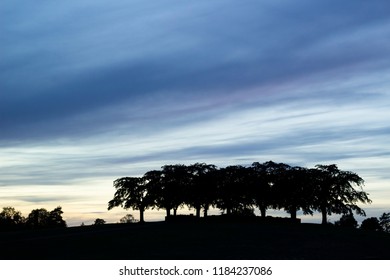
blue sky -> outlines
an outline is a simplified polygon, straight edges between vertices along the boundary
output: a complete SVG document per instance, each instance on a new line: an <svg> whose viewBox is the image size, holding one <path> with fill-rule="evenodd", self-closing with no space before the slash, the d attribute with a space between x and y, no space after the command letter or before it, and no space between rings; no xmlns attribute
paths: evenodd
<svg viewBox="0 0 390 280"><path fill-rule="evenodd" d="M390 4L386 1L281 1L275 0L215 1L46 1L4 0L0 6L0 207L14 206L26 215L33 209L43 207L51 209L61 204L69 223L78 224L101 217L113 222L126 213L120 209L107 212L107 203L113 196L112 180L125 176L138 176L165 164L205 162L223 166L272 160L311 168L316 164L336 163L342 169L357 172L366 182L364 189L374 202L365 208L371 216L390 211L390 51Z"/></svg>

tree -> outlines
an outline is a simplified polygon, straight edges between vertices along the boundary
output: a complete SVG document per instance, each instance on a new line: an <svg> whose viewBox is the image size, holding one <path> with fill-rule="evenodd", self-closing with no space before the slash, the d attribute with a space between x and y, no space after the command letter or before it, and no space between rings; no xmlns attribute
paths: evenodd
<svg viewBox="0 0 390 280"><path fill-rule="evenodd" d="M165 196L165 188L163 182L163 175L162 171L158 170L153 170L145 173L143 177L144 178L146 187L148 191L148 195L150 198L151 203L152 201L151 207L156 207L159 209L166 209L166 215L169 216L172 208L172 204L169 197Z"/></svg>
<svg viewBox="0 0 390 280"><path fill-rule="evenodd" d="M49 217L50 213L45 209L43 208L39 208L41 209L36 209L32 210L30 214L28 215L26 223L27 223L27 225L33 228L44 228L48 227L49 223Z"/></svg>
<svg viewBox="0 0 390 280"><path fill-rule="evenodd" d="M62 215L63 214L62 207L59 206L57 207L49 213L48 220L47 225L48 223L48 227L65 227L67 226L65 221L63 220Z"/></svg>
<svg viewBox="0 0 390 280"><path fill-rule="evenodd" d="M384 232L386 232L390 233L390 212L386 213L383 213L379 218L379 222L381 227Z"/></svg>
<svg viewBox="0 0 390 280"><path fill-rule="evenodd" d="M312 179L315 183L314 188L315 193L313 201L313 208L320 211L322 215L322 224L327 224L327 215L331 215L332 213L341 214L347 214L353 211L357 214L365 216L364 210L357 206L357 202L366 203L371 203L367 193L362 190L362 186L364 185L364 180L354 172L339 170L335 164L330 165L316 165L316 169L311 170ZM360 188L359 190L354 189L354 185Z"/></svg>
<svg viewBox="0 0 390 280"><path fill-rule="evenodd" d="M253 175L254 177L252 187L253 187L252 194L256 205L259 209L262 217L266 217L266 212L269 208L278 206L277 200L276 189L277 185L281 185L281 178L283 171L287 169L289 166L281 163L276 163L272 161L269 161L264 163L254 162L252 165Z"/></svg>
<svg viewBox="0 0 390 280"><path fill-rule="evenodd" d="M146 183L145 178L133 177L123 177L115 180L113 184L116 191L113 199L109 201L108 206L108 210L111 210L112 208L120 206L126 209L132 208L134 210L139 210L140 214L140 222L143 223L144 221L144 211L152 205L153 205L151 197L149 196L149 192Z"/></svg>
<svg viewBox="0 0 390 280"><path fill-rule="evenodd" d="M125 216L120 219L120 223L135 223L139 221L137 220L136 220L132 214L126 214Z"/></svg>
<svg viewBox="0 0 390 280"><path fill-rule="evenodd" d="M215 205L222 210L226 210L227 215L244 213L253 212L253 198L251 194L251 186L250 175L251 169L238 165L234 166L228 166L219 170L218 173L218 180L217 195Z"/></svg>
<svg viewBox="0 0 390 280"><path fill-rule="evenodd" d="M188 195L188 190L190 186L192 177L190 170L187 166L180 164L174 165L164 165L162 168L163 179L162 190L162 194L164 197L165 201L169 202L174 212L175 217L177 213L177 209L184 204Z"/></svg>
<svg viewBox="0 0 390 280"><path fill-rule="evenodd" d="M373 217L369 218L368 218L364 220L363 220L360 228L364 230L377 231L382 231L382 228L378 219L379 218Z"/></svg>
<svg viewBox="0 0 390 280"><path fill-rule="evenodd" d="M161 171L153 170L145 173L144 177L155 206L160 209L166 209L166 216L170 216L172 208L175 216L177 213L177 209L185 203L186 197L188 194L188 190L191 178L190 170L187 166L179 164L176 165L164 165Z"/></svg>
<svg viewBox="0 0 390 280"><path fill-rule="evenodd" d="M335 222L335 225L338 226L342 227L357 228L358 224L358 223L354 217L352 213L348 213L350 214L343 214L340 219L340 220Z"/></svg>
<svg viewBox="0 0 390 280"><path fill-rule="evenodd" d="M277 169L277 179L274 187L275 189L275 199L276 205L279 209L284 208L286 212L290 213L292 219L296 219L298 210L302 210L304 214L313 214L313 211L311 210L311 206L314 194L311 185L311 181L306 168L300 167L291 167L287 165L283 164Z"/></svg>
<svg viewBox="0 0 390 280"><path fill-rule="evenodd" d="M3 228L13 228L18 227L24 224L25 223L25 219L22 215L20 211L15 210L15 208L11 207L3 207L2 213L1 211L0 214L0 226Z"/></svg>
<svg viewBox="0 0 390 280"><path fill-rule="evenodd" d="M94 224L92 225L98 226L106 224L106 221L104 219L98 218L94 221Z"/></svg>
<svg viewBox="0 0 390 280"><path fill-rule="evenodd" d="M200 214L202 207L204 210L204 215L207 216L207 212L209 208L213 203L215 199L216 189L216 182L214 174L217 166L203 163L196 163L189 166L189 171L191 178L188 184L187 189L187 194L185 198L187 205L191 208L195 208L196 212L196 217L200 218Z"/></svg>

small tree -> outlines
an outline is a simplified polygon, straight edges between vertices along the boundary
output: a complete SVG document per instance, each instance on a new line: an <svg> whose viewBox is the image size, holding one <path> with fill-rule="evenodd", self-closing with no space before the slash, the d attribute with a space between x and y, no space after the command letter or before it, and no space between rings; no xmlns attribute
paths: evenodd
<svg viewBox="0 0 390 280"><path fill-rule="evenodd" d="M120 223L134 223L138 222L138 220L134 218L135 217L131 214L128 214L126 215L120 219Z"/></svg>
<svg viewBox="0 0 390 280"><path fill-rule="evenodd" d="M94 222L93 226L94 225L97 226L106 224L106 221L103 219L97 218Z"/></svg>
<svg viewBox="0 0 390 280"><path fill-rule="evenodd" d="M342 227L357 228L358 224L358 223L354 217L352 213L348 214L345 214L341 216L340 220L335 222L335 225L338 226Z"/></svg>
<svg viewBox="0 0 390 280"><path fill-rule="evenodd" d="M24 224L25 223L25 219L22 215L20 211L15 210L15 208L11 207L4 207L2 212L0 212L0 227L5 228L13 228L18 227Z"/></svg>
<svg viewBox="0 0 390 280"><path fill-rule="evenodd" d="M360 228L365 230L378 231L382 231L382 226L381 228L379 220L375 217L371 217L364 220L363 221Z"/></svg>

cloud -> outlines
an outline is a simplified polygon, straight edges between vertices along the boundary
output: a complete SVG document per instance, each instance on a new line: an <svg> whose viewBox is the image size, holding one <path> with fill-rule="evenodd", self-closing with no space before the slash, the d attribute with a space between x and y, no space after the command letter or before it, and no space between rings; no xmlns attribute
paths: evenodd
<svg viewBox="0 0 390 280"><path fill-rule="evenodd" d="M73 200L75 199L74 197L60 196L57 195L53 196L35 196L29 195L31 196L24 196L8 197L8 199L13 200L20 200L25 202L37 204L48 203L58 202L59 203L64 202L69 200Z"/></svg>
<svg viewBox="0 0 390 280"><path fill-rule="evenodd" d="M1 168L3 185L35 185L75 184L98 178L104 179L130 175L139 176L151 169L159 169L163 164L176 163L208 162L222 166L238 163L249 164L255 161L273 160L286 162L293 165L311 166L323 162L334 162L382 156L388 157L387 139L390 132L387 117L388 100L387 95L356 95L359 99L351 104L352 92L347 99L330 97L308 99L300 86L298 94L303 94L304 98L288 99L275 104L271 101L248 106L225 107L222 113L208 112L196 107L189 113L175 114L179 121L171 121L172 115L163 111L153 110L157 115L149 120L141 118L134 122L151 128L143 130L135 128L132 122L103 133L73 140L51 141L2 149L4 164ZM326 87L321 87L321 92L326 92ZM358 86L352 82L352 88ZM351 81L346 84L351 88Z"/></svg>
<svg viewBox="0 0 390 280"><path fill-rule="evenodd" d="M125 3L105 5L99 2L92 7L74 3L68 5L35 7L30 10L28 4L19 15L14 12L7 16L8 24L5 28L7 43L1 48L7 59L0 66L6 72L1 84L5 90L0 99L1 122L4 133L2 138L17 139L83 136L84 129L91 133L101 132L101 118L106 126L120 125L128 120L121 121L114 112L116 108L124 109L119 105L127 104L129 113L150 107L155 108L154 100L162 101L163 97L173 102L162 104L169 107L173 116L183 99L202 99L204 103L212 103L216 99L229 99L238 90L289 83L294 80L315 76L330 80L344 71L363 73L366 67L383 67L384 57L388 56L383 47L389 43L383 34L388 30L388 21L382 9L375 5L366 5L362 2L354 6L338 4L336 9L329 5L318 7L307 2L301 5L249 2L238 7L232 2L201 3L188 6L174 1L175 9L162 4L146 4L136 1L128 8ZM28 22L22 18L28 13L37 21ZM149 118L145 113L138 117ZM112 108L108 113L106 108Z"/></svg>

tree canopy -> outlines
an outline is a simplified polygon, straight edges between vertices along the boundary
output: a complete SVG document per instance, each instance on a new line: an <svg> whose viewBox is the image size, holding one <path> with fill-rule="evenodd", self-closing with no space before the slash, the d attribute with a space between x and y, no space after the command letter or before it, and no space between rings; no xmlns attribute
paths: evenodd
<svg viewBox="0 0 390 280"><path fill-rule="evenodd" d="M140 211L140 222L144 222L144 218L143 214L145 210L154 204L149 194L150 192L147 187L145 178L131 177L123 177L125 178L120 178L114 181L114 187L116 190L114 197L108 204L108 208L109 210L115 207L120 206L126 209L132 208L132 209Z"/></svg>
<svg viewBox="0 0 390 280"><path fill-rule="evenodd" d="M27 223L28 227L35 228L46 228L65 227L67 226L65 221L63 220L62 216L63 212L61 207L59 206L50 212L44 208L36 209L32 210L30 214L28 216L26 220L26 225Z"/></svg>
<svg viewBox="0 0 390 280"><path fill-rule="evenodd" d="M0 213L0 227L2 228L11 229L20 227L25 223L25 219L22 215L20 211L18 211L13 207L3 207L3 209Z"/></svg>
<svg viewBox="0 0 390 280"><path fill-rule="evenodd" d="M322 215L322 223L327 224L327 215L331 215L332 213L341 214L347 214L354 212L359 215L365 216L365 211L358 206L357 203L371 203L367 193L363 191L362 187L364 183L363 179L355 173L348 171L343 171L338 169L337 165L334 164L330 165L317 165L315 170L313 170L311 178L314 183L314 193L315 193L312 207L316 210L320 211Z"/></svg>

